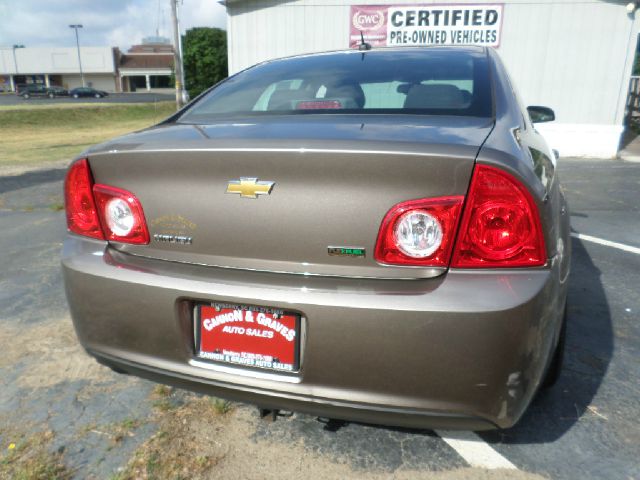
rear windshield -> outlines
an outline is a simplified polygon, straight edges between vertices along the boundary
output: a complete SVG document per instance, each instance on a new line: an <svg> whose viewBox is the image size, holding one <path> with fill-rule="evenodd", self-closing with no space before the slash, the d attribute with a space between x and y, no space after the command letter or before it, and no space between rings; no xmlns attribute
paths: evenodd
<svg viewBox="0 0 640 480"><path fill-rule="evenodd" d="M180 118L179 122L200 123L232 115L313 114L352 113L451 115L492 117L492 100L486 55L464 50L422 49L401 51L342 52L284 59L256 66L228 79L202 98Z"/></svg>

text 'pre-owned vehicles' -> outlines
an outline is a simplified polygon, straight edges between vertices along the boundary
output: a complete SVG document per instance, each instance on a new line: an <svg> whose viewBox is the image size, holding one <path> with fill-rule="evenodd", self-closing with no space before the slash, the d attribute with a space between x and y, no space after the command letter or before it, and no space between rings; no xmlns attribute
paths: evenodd
<svg viewBox="0 0 640 480"><path fill-rule="evenodd" d="M89 353L112 368L162 382L274 409L301 411L327 417L403 426L485 429L510 427L519 419L541 385L553 383L561 362L570 257L569 218L553 155L531 121L554 120L550 108L521 106L495 50L476 47L431 47L322 53L269 61L232 76L159 125L89 149L69 167L65 184L68 231L61 254L66 291L78 339Z"/></svg>
<svg viewBox="0 0 640 480"><path fill-rule="evenodd" d="M100 90L95 89L90 87L79 87L73 89L69 91L69 95L75 99L83 97L87 97L102 98L108 96L108 92Z"/></svg>

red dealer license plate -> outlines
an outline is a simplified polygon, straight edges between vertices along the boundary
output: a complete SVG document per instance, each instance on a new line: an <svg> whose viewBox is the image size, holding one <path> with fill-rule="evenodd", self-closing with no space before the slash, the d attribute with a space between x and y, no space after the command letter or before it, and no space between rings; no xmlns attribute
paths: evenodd
<svg viewBox="0 0 640 480"><path fill-rule="evenodd" d="M299 370L299 353L300 315L266 307L258 307L215 303L210 305L197 305L196 310L196 355L203 359L245 366L291 372Z"/></svg>

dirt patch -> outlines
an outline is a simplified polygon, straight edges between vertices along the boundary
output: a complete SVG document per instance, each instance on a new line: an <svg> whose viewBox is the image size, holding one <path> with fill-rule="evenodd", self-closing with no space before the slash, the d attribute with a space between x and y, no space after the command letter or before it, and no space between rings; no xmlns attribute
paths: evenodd
<svg viewBox="0 0 640 480"><path fill-rule="evenodd" d="M70 164L70 159L66 158L61 160L48 161L44 161L38 164L20 165L22 164L10 165L0 165L0 176L15 176L30 172L52 169L60 169L65 168Z"/></svg>
<svg viewBox="0 0 640 480"><path fill-rule="evenodd" d="M29 326L29 332L28 341L17 327L0 326L0 342L3 346L3 354L0 358L0 368L17 364L23 359L39 359L36 361L25 363L24 369L18 379L19 386L30 388L49 387L61 382L87 379L95 382L108 381L113 377L109 369L100 365L84 352L75 335L70 318L65 318ZM42 369L43 364L48 367Z"/></svg>
<svg viewBox="0 0 640 480"><path fill-rule="evenodd" d="M251 440L258 419L255 410L250 407L226 404L222 406L219 399L188 394L182 405L170 409L172 392L164 387L157 387L153 395L156 407L156 420L159 425L158 431L134 453L128 465L115 477L119 480L174 478L178 479L245 478L275 479L288 478L311 478L323 480L341 480L346 478L383 480L391 477L395 479L476 480L534 480L545 478L524 472L509 470L487 470L468 468L439 472L408 470L401 470L390 473L355 470L344 459L344 463L311 452L305 447L304 440L286 444L264 440Z"/></svg>
<svg viewBox="0 0 640 480"><path fill-rule="evenodd" d="M120 480L149 479L157 478L188 479L209 478L208 473L227 455L229 447L224 437L229 421L228 414L229 408L220 408L220 400L188 394L185 403L176 406L172 397L173 389L160 385L154 389L151 399L156 411L156 421L160 422L158 431L137 450L126 467L116 478Z"/></svg>

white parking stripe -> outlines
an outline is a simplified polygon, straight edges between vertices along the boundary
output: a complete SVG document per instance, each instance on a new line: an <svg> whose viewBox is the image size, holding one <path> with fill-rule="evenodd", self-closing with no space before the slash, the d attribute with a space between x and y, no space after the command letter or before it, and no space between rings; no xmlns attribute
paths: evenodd
<svg viewBox="0 0 640 480"><path fill-rule="evenodd" d="M517 469L517 467L486 443L476 433L469 431L452 431L436 430L436 433L464 459L470 466L479 468L492 469Z"/></svg>
<svg viewBox="0 0 640 480"><path fill-rule="evenodd" d="M640 248L627 245L587 235L578 233L571 233L571 236L582 240L618 249L632 253L636 254L640 254Z"/></svg>

